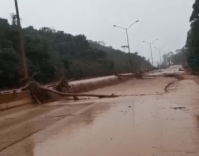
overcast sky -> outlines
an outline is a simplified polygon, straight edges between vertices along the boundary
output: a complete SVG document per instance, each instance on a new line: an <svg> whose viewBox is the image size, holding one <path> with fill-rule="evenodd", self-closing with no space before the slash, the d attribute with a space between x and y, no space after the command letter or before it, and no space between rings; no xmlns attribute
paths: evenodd
<svg viewBox="0 0 199 156"><path fill-rule="evenodd" d="M127 43L125 31L121 29L113 27L114 24L124 27L128 27L132 23L137 20L139 20L139 22L132 26L129 30L129 36L131 52L137 52L141 55L150 58L150 52L149 45L141 41L145 40L150 42L157 38L160 39L153 44L153 47L160 47L164 45L167 47L162 50L165 51L174 51L177 49L182 48L185 44L187 33L190 27L189 20L192 10L192 6L195 0L18 0L21 18L22 20L22 28L31 25L38 29L45 26L53 28L57 30L62 30L73 35L84 34L89 40L98 41L104 41L107 46L111 46L114 48L122 50L120 46L128 44ZM0 0L0 17L10 19L10 13L15 13L14 0ZM154 60L159 61L159 54L157 49L153 49Z"/></svg>

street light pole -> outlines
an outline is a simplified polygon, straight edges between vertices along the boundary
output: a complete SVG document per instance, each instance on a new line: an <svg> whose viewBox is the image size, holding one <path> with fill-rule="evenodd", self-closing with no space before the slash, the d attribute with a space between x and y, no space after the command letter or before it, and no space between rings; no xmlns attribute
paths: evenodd
<svg viewBox="0 0 199 156"><path fill-rule="evenodd" d="M161 58L161 49L166 46L162 46L161 48L155 47L154 48L159 50L160 61L160 65L161 65L161 61L162 63Z"/></svg>
<svg viewBox="0 0 199 156"><path fill-rule="evenodd" d="M19 34L19 47L21 58L21 65L24 78L27 78L28 77L27 68L25 54L24 45L23 47L22 33L20 19L18 5L17 0L15 0L15 6L16 10L17 22Z"/></svg>
<svg viewBox="0 0 199 156"><path fill-rule="evenodd" d="M132 70L132 62L130 52L129 38L128 35L128 29L134 24L140 21L138 20L136 21L129 26L128 28L124 28L120 26L114 25L112 26L120 28L126 31L127 41L128 46L129 56L130 67Z"/></svg>
<svg viewBox="0 0 199 156"><path fill-rule="evenodd" d="M151 43L150 43L151 55L152 63L152 67L153 65L153 61L152 48Z"/></svg>
<svg viewBox="0 0 199 156"><path fill-rule="evenodd" d="M144 43L148 43L150 45L151 53L152 67L153 65L153 58L152 49L152 45L151 47L152 43L153 43L157 40L159 39L154 40L153 42L149 42L143 41Z"/></svg>
<svg viewBox="0 0 199 156"><path fill-rule="evenodd" d="M121 46L124 50L125 53L125 48L129 48L128 47L127 45L122 45L124 46Z"/></svg>
<svg viewBox="0 0 199 156"><path fill-rule="evenodd" d="M126 30L127 40L128 48L129 54L130 68L132 71L133 73L132 62L130 52L129 38L128 35L128 30Z"/></svg>

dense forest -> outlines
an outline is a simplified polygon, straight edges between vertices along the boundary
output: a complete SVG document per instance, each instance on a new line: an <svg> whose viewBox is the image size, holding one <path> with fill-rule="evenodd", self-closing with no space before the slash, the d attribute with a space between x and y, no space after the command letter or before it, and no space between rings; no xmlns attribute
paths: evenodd
<svg viewBox="0 0 199 156"><path fill-rule="evenodd" d="M178 49L174 52L170 51L170 52L164 54L163 57L162 66L172 65L171 64L177 65L182 64L185 68L187 65L187 57L186 53L187 55L187 51L184 46L182 49ZM160 63L158 66L160 67Z"/></svg>
<svg viewBox="0 0 199 156"><path fill-rule="evenodd" d="M24 46L26 54L28 70L29 75L36 73L33 78L37 81L41 83L49 83L57 80L63 75L68 78L72 78L79 79L86 78L109 75L113 74L116 72L127 72L132 71L129 64L129 55L119 50L116 50L111 47L104 46L100 42L88 41L84 35L79 35L75 36L66 33L62 31L57 31L53 29L46 27L41 28L38 30L33 27L34 26L30 26L22 29ZM11 14L12 20L10 25L7 19L0 18L0 88L10 88L19 86L22 73L21 71L20 64L19 45L16 14ZM148 70L151 66L150 63L136 53L130 55L133 63L133 72L143 71L147 68Z"/></svg>
<svg viewBox="0 0 199 156"><path fill-rule="evenodd" d="M189 20L191 24L190 25L190 30L188 31L186 44L185 45L182 49L176 50L176 53L172 58L173 63L176 64L181 63L185 68L189 68L193 73L198 73L199 71L199 0L195 0L195 2L193 5L193 11L191 15Z"/></svg>
<svg viewBox="0 0 199 156"><path fill-rule="evenodd" d="M187 61L190 68L194 71L199 71L199 0L196 0L194 4L193 5L193 11L190 18L191 28L188 33L187 37L187 41L185 47L187 50L187 54L186 52L187 57Z"/></svg>
<svg viewBox="0 0 199 156"><path fill-rule="evenodd" d="M140 71L142 72L146 70L150 70L152 66L151 65L145 58L139 55L138 56L138 52L132 53L130 54L132 62L132 69L129 67L131 67L129 59L129 53L125 53L119 50L116 50L114 49L110 46L108 47L103 44L102 44L99 42L94 42L90 41L90 46L92 47L103 51L106 52L107 56L107 58L113 60L115 66L115 70L118 72L140 72Z"/></svg>

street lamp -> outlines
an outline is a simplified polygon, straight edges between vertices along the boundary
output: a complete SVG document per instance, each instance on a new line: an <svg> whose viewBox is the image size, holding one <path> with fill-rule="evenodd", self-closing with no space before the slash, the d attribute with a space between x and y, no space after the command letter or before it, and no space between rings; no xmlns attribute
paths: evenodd
<svg viewBox="0 0 199 156"><path fill-rule="evenodd" d="M151 53L152 67L153 65L153 60L152 49L152 45L151 47L152 43L153 43L157 40L159 39L155 39L154 41L150 42L142 41L145 43L149 44L150 45Z"/></svg>
<svg viewBox="0 0 199 156"><path fill-rule="evenodd" d="M128 28L124 28L120 26L114 25L112 26L120 28L126 31L127 38L127 42L128 46L127 45L129 53L130 69L131 67L132 69L132 63L130 53L130 47L129 43L128 30L132 25L140 21L138 20L136 21L129 26Z"/></svg>
<svg viewBox="0 0 199 156"><path fill-rule="evenodd" d="M129 48L128 47L127 45L124 45L120 47L124 49L125 52L125 48Z"/></svg>
<svg viewBox="0 0 199 156"><path fill-rule="evenodd" d="M159 50L160 60L160 64L161 66L161 61L162 63L161 58L161 49L166 46L162 46L161 48L155 47L154 48Z"/></svg>

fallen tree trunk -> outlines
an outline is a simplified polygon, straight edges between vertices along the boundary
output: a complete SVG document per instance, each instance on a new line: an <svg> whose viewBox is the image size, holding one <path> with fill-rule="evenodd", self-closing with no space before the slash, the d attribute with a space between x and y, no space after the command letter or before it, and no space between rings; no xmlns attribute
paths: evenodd
<svg viewBox="0 0 199 156"><path fill-rule="evenodd" d="M137 79L142 79L143 75L143 73L135 73L133 74L127 74L129 75L125 74L117 74L118 77L133 77Z"/></svg>
<svg viewBox="0 0 199 156"><path fill-rule="evenodd" d="M71 93L75 93L75 90L70 86L72 85L69 85L68 81L64 78L63 77L59 84L55 87L56 91L60 92ZM76 96L73 96L74 100L78 100L80 99Z"/></svg>
<svg viewBox="0 0 199 156"><path fill-rule="evenodd" d="M72 96L87 96L94 97L105 98L109 98L120 97L117 95L113 95L115 94L110 95L96 94L88 94L74 93L67 93L59 92L55 90L50 89L41 87L42 90L43 88L43 90L51 92L59 95Z"/></svg>
<svg viewBox="0 0 199 156"><path fill-rule="evenodd" d="M83 96L93 97L104 98L111 98L120 97L116 95L112 95L90 94L71 93L65 93L61 92L51 89L42 87L37 83L34 81L33 81L31 82L26 86L22 88L22 91L29 91L29 92L31 96L34 101L35 102L39 104L41 103L45 103L47 101L52 100L52 96L51 93L52 93L63 96L74 96L72 97Z"/></svg>
<svg viewBox="0 0 199 156"><path fill-rule="evenodd" d="M30 81L28 85L22 88L22 91L29 91L29 93L32 98L34 102L39 104L43 103L52 99L52 97L49 91L44 90L41 86L40 88L40 85L34 81Z"/></svg>

